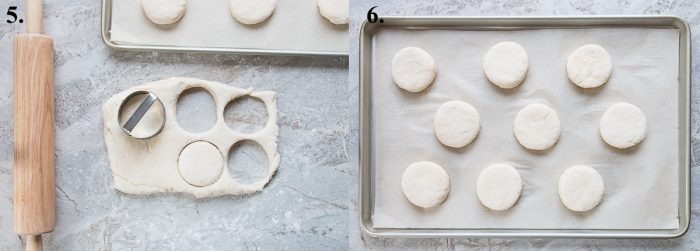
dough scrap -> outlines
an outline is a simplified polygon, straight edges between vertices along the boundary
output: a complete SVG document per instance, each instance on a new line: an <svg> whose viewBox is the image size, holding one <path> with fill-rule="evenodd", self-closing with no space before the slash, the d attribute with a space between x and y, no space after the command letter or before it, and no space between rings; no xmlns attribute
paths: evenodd
<svg viewBox="0 0 700 251"><path fill-rule="evenodd" d="M260 23L268 19L274 12L277 4L277 0L230 0L230 11L234 18L243 24L252 25Z"/></svg>
<svg viewBox="0 0 700 251"><path fill-rule="evenodd" d="M199 187L209 186L218 180L221 175L223 168L223 158L222 154L217 147L208 142L202 141L197 141L188 145L183 149L178 158L178 171L184 180L190 184Z"/></svg>
<svg viewBox="0 0 700 251"><path fill-rule="evenodd" d="M637 106L625 102L615 104L607 109L601 118L599 130L601 136L606 143L616 148L623 149L631 147L638 144L646 137L647 129L647 121L645 115Z"/></svg>
<svg viewBox="0 0 700 251"><path fill-rule="evenodd" d="M561 202L571 211L580 212L588 211L596 207L601 202L604 192L604 183L602 178L598 172L589 166L583 165L576 165L569 168L560 176L558 184L558 191Z"/></svg>
<svg viewBox="0 0 700 251"><path fill-rule="evenodd" d="M555 144L558 140L561 132L561 126L560 121L555 111L543 104L531 104L522 109L516 116L514 123L514 133L519 143L526 148L533 150L544 150L549 148Z"/></svg>
<svg viewBox="0 0 700 251"><path fill-rule="evenodd" d="M440 106L434 118L434 127L436 136L441 143L449 147L458 148L464 147L473 141L479 133L481 121L478 111L471 105L465 102L455 100L447 102Z"/></svg>
<svg viewBox="0 0 700 251"><path fill-rule="evenodd" d="M483 61L483 68L486 75L490 82L501 88L510 89L518 86L522 83L526 76L528 71L528 57L524 48L518 44L513 42L501 42L491 47L484 56Z"/></svg>
<svg viewBox="0 0 700 251"><path fill-rule="evenodd" d="M397 52L393 58L391 72L392 70L392 77L396 85L405 90L411 92L419 92L424 90L431 85L435 78L437 73L437 67L435 62L431 56L428 53L421 49L416 47L406 47Z"/></svg>
<svg viewBox="0 0 700 251"><path fill-rule="evenodd" d="M172 193L174 192L189 193L199 198L226 195L236 195L252 193L262 190L271 179L279 165L277 113L275 93L270 91L254 91L250 89L243 89L216 82L190 78L171 78L134 87L114 95L102 106L103 132L111 169L114 179L114 187L119 191L130 194ZM193 142L204 141L211 143L223 154L228 154L235 143L242 140L249 140L257 142L268 156L266 177L251 184L242 184L233 179L228 168L223 168L221 175L213 184L199 187L191 184L181 176L178 170L178 161L180 154L187 145ZM189 133L179 126L177 119L177 104L179 95L190 88L202 88L210 92L216 103L216 108L219 112L223 111L228 102L236 98L246 95L259 99L265 104L267 112L267 122L264 128L253 133L245 134L232 130L222 121L217 121L214 127L204 133ZM157 135L151 138L142 140L132 138L122 131L117 119L119 106L126 97L136 91L151 91L163 102L166 120L163 130Z"/></svg>
<svg viewBox="0 0 700 251"><path fill-rule="evenodd" d="M333 24L349 24L349 0L317 0L317 5L319 9L320 14Z"/></svg>
<svg viewBox="0 0 700 251"><path fill-rule="evenodd" d="M602 47L596 44L587 44L575 50L567 59L566 69L567 71L567 75L571 82L582 88L593 88L601 86L608 81L612 71L612 61L608 52Z"/></svg>
<svg viewBox="0 0 700 251"><path fill-rule="evenodd" d="M151 21L156 24L163 25L172 24L178 22L184 15L186 11L186 0L141 0L141 5L144 12L147 17Z"/></svg>
<svg viewBox="0 0 700 251"><path fill-rule="evenodd" d="M518 171L513 167L507 164L492 164L482 170L478 177L476 187L478 198L484 206L493 210L502 211L511 208L518 200L521 194L522 188L522 180Z"/></svg>
<svg viewBox="0 0 700 251"><path fill-rule="evenodd" d="M442 203L446 198L449 192L450 180L446 171L440 165L427 161L420 161L412 164L404 171L401 182L402 191L407 199L414 205L424 208L432 208Z"/></svg>

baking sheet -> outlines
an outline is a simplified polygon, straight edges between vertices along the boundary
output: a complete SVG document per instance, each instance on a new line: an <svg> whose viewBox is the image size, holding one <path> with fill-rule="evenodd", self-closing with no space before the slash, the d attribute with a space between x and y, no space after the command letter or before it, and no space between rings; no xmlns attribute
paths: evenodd
<svg viewBox="0 0 700 251"><path fill-rule="evenodd" d="M112 5L111 14L111 27L109 39L112 43L124 45L145 45L189 47L257 49L264 50L297 51L307 53L320 52L327 53L348 54L348 25L334 25L320 15L315 0L288 0L278 1L275 13L266 21L261 24L251 26L241 24L233 18L229 10L229 0L187 1L187 13L179 22L171 25L161 26L156 25L149 21L143 13L139 0L114 0L104 2Z"/></svg>
<svg viewBox="0 0 700 251"><path fill-rule="evenodd" d="M563 229L678 229L678 168L679 142L678 87L679 29L607 28L585 29L541 29L510 31L467 31L387 29L376 31L374 43L372 78L374 197L373 228L492 228ZM400 188L400 178L404 169L412 162L430 160L442 165L451 176L451 192L442 206L427 210L414 207L404 197ZM442 146L433 135L432 121L439 104L454 99L463 100L475 106L482 116L482 131L475 141L463 149L455 150ZM560 141L550 151L532 152L520 147L512 132L512 121L516 113L525 105L537 102L544 103L558 112L562 125ZM607 146L600 138L597 129L600 117L606 108L614 103L623 101L635 104L645 112L648 120L648 136L641 144L630 150L617 150ZM475 181L480 171L490 163L506 162L516 166L524 181L523 193L515 206L506 212L492 212L481 205L475 193ZM572 213L561 204L556 191L558 178L565 169L573 164L587 164L595 168L604 178L606 191L603 202L589 213ZM530 63L528 77L520 87L503 91L487 81L481 68L481 59L490 46L500 41L513 41L521 44L528 52ZM433 85L423 93L414 94L400 90L391 81L390 62L395 52L406 46L418 46L430 53L438 64L438 75ZM586 43L597 43L606 48L613 58L614 68L609 82L599 89L582 90L566 80L565 59L575 49Z"/></svg>

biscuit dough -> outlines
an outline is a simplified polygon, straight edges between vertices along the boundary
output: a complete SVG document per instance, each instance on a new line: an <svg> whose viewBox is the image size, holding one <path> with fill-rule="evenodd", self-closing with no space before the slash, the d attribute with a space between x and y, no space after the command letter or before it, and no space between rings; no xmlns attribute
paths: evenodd
<svg viewBox="0 0 700 251"><path fill-rule="evenodd" d="M262 190L276 172L280 162L280 157L277 146L278 132L275 93L268 91L256 91L229 86L221 83L189 78L171 78L135 87L112 96L102 107L103 131L115 188L123 193L136 194L169 193L174 192L189 193L197 197L211 197L223 195L235 195L251 193ZM119 105L127 96L136 91L151 91L163 102L165 113L165 125L160 133L149 139L135 139L124 133L117 121ZM203 133L190 133L181 128L178 123L176 108L179 95L190 88L203 88L211 94L215 101L217 112L217 121L213 128ZM231 177L229 169L225 167L227 157L233 145L240 140L251 140L261 145L268 159L266 177L251 184L241 184ZM253 133L243 133L232 130L224 123L223 110L230 101L246 95L260 99L265 105L267 112L267 122L264 128ZM223 168L218 168L221 157ZM214 147L220 152L217 157ZM197 148L189 149L196 143Z"/></svg>
<svg viewBox="0 0 700 251"><path fill-rule="evenodd" d="M543 104L531 104L522 109L516 116L514 123L514 133L519 143L526 148L533 150L544 150L549 148L555 144L558 140L560 135L561 129L560 121L555 111Z"/></svg>
<svg viewBox="0 0 700 251"><path fill-rule="evenodd" d="M449 147L458 148L464 147L473 141L479 133L481 121L478 111L471 105L465 102L455 100L447 102L440 106L434 118L434 128L436 136L441 143Z"/></svg>
<svg viewBox="0 0 700 251"><path fill-rule="evenodd" d="M230 11L234 18L243 24L252 25L260 23L268 19L274 12L277 4L277 0L230 0Z"/></svg>
<svg viewBox="0 0 700 251"><path fill-rule="evenodd" d="M616 148L623 149L631 147L638 144L646 137L647 129L646 125L647 121L645 115L637 106L625 102L615 104L606 110L601 119L599 129L601 136L606 143Z"/></svg>
<svg viewBox="0 0 700 251"><path fill-rule="evenodd" d="M483 69L489 81L501 88L508 89L516 87L522 83L526 76L528 71L528 57L524 48L518 44L513 42L501 42L490 48L484 56L483 61Z"/></svg>
<svg viewBox="0 0 700 251"><path fill-rule="evenodd" d="M588 211L594 208L601 202L604 192L604 183L602 178L598 172L589 166L583 165L576 165L567 169L559 178L558 189L559 196L561 201L569 210L579 212Z"/></svg>
<svg viewBox="0 0 700 251"><path fill-rule="evenodd" d="M502 211L511 208L518 200L521 194L522 188L522 180L518 171L513 167L507 164L492 164L481 171L478 177L476 188L478 198L484 206L493 210Z"/></svg>
<svg viewBox="0 0 700 251"><path fill-rule="evenodd" d="M401 181L402 190L406 198L414 205L424 208L432 208L442 203L446 198L449 192L450 180L446 171L440 165L427 161L422 161L411 164L404 172Z"/></svg>
<svg viewBox="0 0 700 251"><path fill-rule="evenodd" d="M437 67L435 62L431 56L428 53L421 49L416 47L406 47L397 52L393 58L391 69L392 77L396 85L405 90L411 92L419 92L424 90L431 85L435 78L437 73Z"/></svg>
<svg viewBox="0 0 700 251"><path fill-rule="evenodd" d="M186 11L186 0L141 0L141 5L144 12L148 19L152 21L153 23L161 25L172 24L179 21L184 15Z"/></svg>
<svg viewBox="0 0 700 251"><path fill-rule="evenodd" d="M610 56L604 48L596 44L587 44L575 50L567 59L566 69L567 71L567 75L571 82L582 88L593 88L601 86L608 81L612 70L612 61Z"/></svg>
<svg viewBox="0 0 700 251"><path fill-rule="evenodd" d="M333 24L348 24L349 20L349 0L316 0L319 10L320 14Z"/></svg>

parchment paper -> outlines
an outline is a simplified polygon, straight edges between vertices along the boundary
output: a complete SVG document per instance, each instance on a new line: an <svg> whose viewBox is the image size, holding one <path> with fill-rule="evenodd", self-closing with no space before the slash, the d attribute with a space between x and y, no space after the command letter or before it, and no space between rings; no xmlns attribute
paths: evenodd
<svg viewBox="0 0 700 251"><path fill-rule="evenodd" d="M565 29L505 31L464 31L383 29L376 34L373 70L373 108L375 192L373 219L375 228L465 228L598 229L678 229L678 83L679 31L674 29L612 29ZM427 210L417 208L405 199L400 186L401 175L409 164L424 160L434 161L444 167L450 176L451 184L449 196L441 206ZM455 99L466 101L476 107L482 117L482 129L476 140L463 149L454 150L441 145L434 135L433 124L434 115L440 104ZM529 151L519 145L513 134L513 119L519 110L530 103L543 103L556 110L562 124L562 132L558 143L549 150L542 152ZM603 112L612 104L625 101L637 105L646 115L648 122L648 135L641 144L630 150L617 150L606 145L599 136L598 125ZM481 205L476 195L476 180L480 171L490 163L508 162L518 168L524 183L522 195L514 207L504 212L491 211ZM560 202L557 191L558 178L565 169L576 164L590 165L600 173L605 183L605 197L598 207L587 213L571 213ZM503 90L488 82L482 70L482 57L491 46L502 41L513 41L522 45L528 53L530 66L526 80L516 89ZM390 71L391 59L397 51L406 46L419 46L433 56L438 66L438 75L432 86L422 93L414 94L399 89L392 81ZM583 90L568 81L565 70L566 57L575 49L587 43L597 43L607 49L613 60L613 72L608 83L594 90Z"/></svg>
<svg viewBox="0 0 700 251"><path fill-rule="evenodd" d="M260 24L251 26L242 24L235 20L229 11L229 0L193 0L187 1L187 12L180 21L172 25L160 26L152 23L144 14L140 4L141 0L112 0L112 13L111 41L119 44L142 45L157 45L199 47L212 47L314 51L348 52L348 25L334 25L320 15L315 0L280 0L273 15L266 21Z"/></svg>

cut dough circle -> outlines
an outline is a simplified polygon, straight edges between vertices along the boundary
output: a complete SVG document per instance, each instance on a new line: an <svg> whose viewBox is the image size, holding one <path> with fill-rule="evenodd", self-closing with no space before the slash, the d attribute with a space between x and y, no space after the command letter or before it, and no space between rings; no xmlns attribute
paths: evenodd
<svg viewBox="0 0 700 251"><path fill-rule="evenodd" d="M522 180L518 171L513 167L507 164L492 164L481 171L478 177L476 188L478 198L484 206L493 210L502 211L511 208L518 200L521 194L522 188Z"/></svg>
<svg viewBox="0 0 700 251"><path fill-rule="evenodd" d="M230 0L230 11L234 18L243 24L252 25L260 23L268 19L274 12L277 4L277 0Z"/></svg>
<svg viewBox="0 0 700 251"><path fill-rule="evenodd" d="M608 52L602 47L596 44L587 44L575 50L567 59L566 67L568 78L576 85L583 88L594 88L602 85L607 82L612 70L612 61Z"/></svg>
<svg viewBox="0 0 700 251"><path fill-rule="evenodd" d="M435 78L437 73L437 67L435 62L431 56L428 53L421 49L416 47L406 47L397 52L393 58L392 63L392 78L396 85L405 90L411 92L419 92L424 90L431 85Z"/></svg>
<svg viewBox="0 0 700 251"><path fill-rule="evenodd" d="M598 172L589 166L583 165L576 165L569 168L560 176L558 186L558 191L561 202L571 211L581 212L588 211L596 207L601 202L604 192L604 183L602 178Z"/></svg>
<svg viewBox="0 0 700 251"><path fill-rule="evenodd" d="M186 0L141 0L141 5L144 12L148 19L152 21L153 23L161 25L172 24L179 21L184 15L186 11Z"/></svg>
<svg viewBox="0 0 700 251"><path fill-rule="evenodd" d="M427 161L420 161L412 164L404 171L401 182L402 191L407 199L414 205L424 208L432 208L442 203L446 198L449 192L450 180L448 174L442 167L435 163Z"/></svg>
<svg viewBox="0 0 700 251"><path fill-rule="evenodd" d="M513 42L502 42L493 46L488 50L483 59L483 68L486 75L490 82L502 88L508 89L516 87L525 79L528 71L528 57L524 48L518 44Z"/></svg>
<svg viewBox="0 0 700 251"><path fill-rule="evenodd" d="M601 118L599 130L601 136L606 143L616 148L623 149L631 147L638 144L646 137L647 129L647 121L645 115L637 106L625 102L615 104L607 109Z"/></svg>
<svg viewBox="0 0 700 251"><path fill-rule="evenodd" d="M205 141L196 141L186 146L180 153L177 162L177 169L184 180L194 186L200 187L209 186L218 180L223 170L224 162L224 158L218 148L210 143Z"/></svg>
<svg viewBox="0 0 700 251"><path fill-rule="evenodd" d="M188 145L183 149L178 158L178 170L180 175L186 182L194 186L201 187L208 186L216 182L221 175L223 168L223 156L217 147L210 143L205 141L197 141Z"/></svg>
<svg viewBox="0 0 700 251"><path fill-rule="evenodd" d="M441 143L449 147L458 148L464 147L473 141L479 133L481 121L478 111L471 105L465 102L455 100L447 102L441 105L436 114L434 120L434 128L436 136Z"/></svg>
<svg viewBox="0 0 700 251"><path fill-rule="evenodd" d="M544 150L549 148L555 144L558 140L561 132L561 126L560 121L555 111L543 104L531 104L522 109L516 116L514 122L514 134L520 144L526 148L533 150Z"/></svg>
<svg viewBox="0 0 700 251"><path fill-rule="evenodd" d="M319 9L320 14L333 24L348 24L349 20L349 0L317 0L317 5Z"/></svg>

